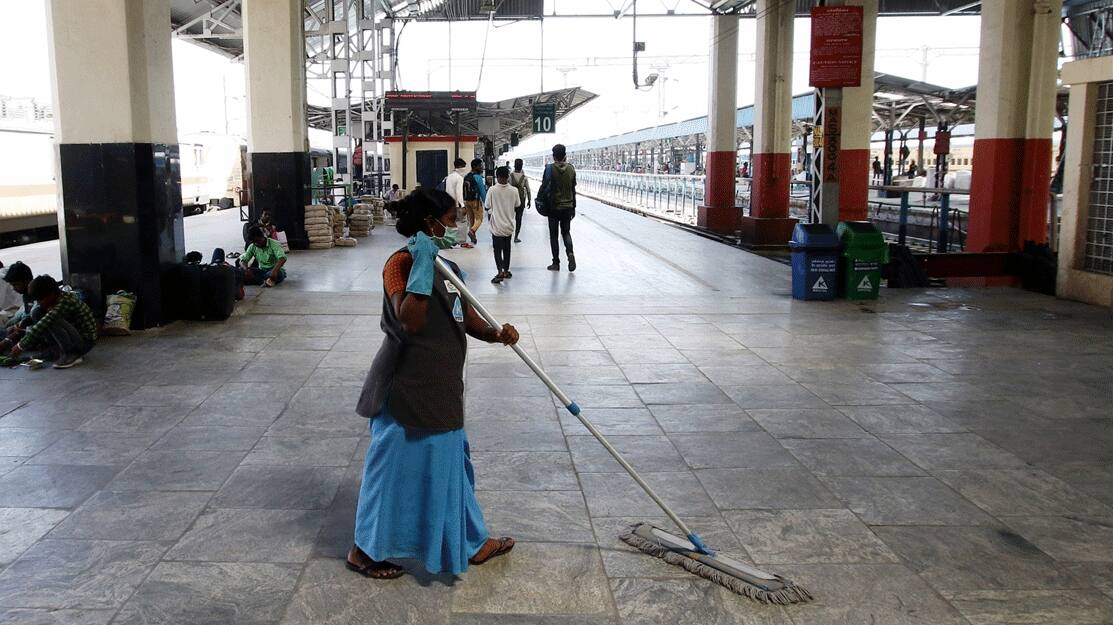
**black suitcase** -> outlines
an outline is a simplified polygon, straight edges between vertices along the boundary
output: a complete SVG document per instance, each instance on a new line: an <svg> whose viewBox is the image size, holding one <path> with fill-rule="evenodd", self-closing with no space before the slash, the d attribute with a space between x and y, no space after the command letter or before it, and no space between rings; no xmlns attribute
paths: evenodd
<svg viewBox="0 0 1113 625"><path fill-rule="evenodd" d="M203 318L210 320L223 320L228 318L234 311L236 291L237 293L235 271L231 266L224 264L212 264L202 267L201 312Z"/></svg>
<svg viewBox="0 0 1113 625"><path fill-rule="evenodd" d="M178 266L175 279L172 286L175 291L173 300L175 304L175 317L180 319L193 320L199 320L203 318L202 311L202 279L205 267L197 263L185 263Z"/></svg>

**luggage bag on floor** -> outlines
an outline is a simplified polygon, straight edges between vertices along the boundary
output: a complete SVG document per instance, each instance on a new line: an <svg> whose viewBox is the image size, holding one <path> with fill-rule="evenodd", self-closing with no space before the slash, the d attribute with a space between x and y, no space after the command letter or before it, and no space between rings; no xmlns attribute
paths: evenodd
<svg viewBox="0 0 1113 625"><path fill-rule="evenodd" d="M232 314L235 304L235 296L237 291L235 271L231 266L224 264L214 264L202 267L201 313L204 319L213 320L225 320Z"/></svg>
<svg viewBox="0 0 1113 625"><path fill-rule="evenodd" d="M202 277L204 266L197 263L185 263L178 266L173 286L174 290L175 318L190 320L202 320L201 304L202 300Z"/></svg>

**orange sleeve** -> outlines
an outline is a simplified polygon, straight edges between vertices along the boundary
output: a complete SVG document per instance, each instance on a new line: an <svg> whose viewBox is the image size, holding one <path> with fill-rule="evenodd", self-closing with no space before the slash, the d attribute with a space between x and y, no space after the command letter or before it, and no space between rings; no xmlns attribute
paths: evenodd
<svg viewBox="0 0 1113 625"><path fill-rule="evenodd" d="M385 264L383 271L383 276L384 286L388 297L392 297L397 294L405 291L408 282L408 278L413 262L412 256L408 253L404 252L399 252L392 255Z"/></svg>

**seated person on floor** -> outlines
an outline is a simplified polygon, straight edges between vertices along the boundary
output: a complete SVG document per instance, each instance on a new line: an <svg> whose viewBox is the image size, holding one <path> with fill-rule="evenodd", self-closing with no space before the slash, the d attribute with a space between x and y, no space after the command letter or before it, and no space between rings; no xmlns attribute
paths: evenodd
<svg viewBox="0 0 1113 625"><path fill-rule="evenodd" d="M286 279L286 272L284 268L287 259L281 245L277 240L267 237L261 228L257 226L249 229L249 238L251 242L247 249L239 258L243 279L243 284L252 285L263 285L267 287L272 287ZM251 266L252 259L258 263L256 267Z"/></svg>
<svg viewBox="0 0 1113 625"><path fill-rule="evenodd" d="M9 336L29 325L29 317L33 302L28 293L28 288L33 276L31 271L27 265L20 261L16 261L7 270L3 277L4 282L17 296L16 302L20 308L4 323L5 336Z"/></svg>
<svg viewBox="0 0 1113 625"><path fill-rule="evenodd" d="M36 302L31 313L31 324L19 340L10 350L11 357L18 358L25 352L39 352L44 359L55 360L54 368L63 369L83 363L83 357L94 347L97 337L97 323L91 310L75 293L62 291L57 282L50 275L40 275L30 282L29 295Z"/></svg>
<svg viewBox="0 0 1113 625"><path fill-rule="evenodd" d="M268 238L277 240L278 236L278 231L272 220L270 212L265 210L261 213L258 226L263 230L263 234Z"/></svg>

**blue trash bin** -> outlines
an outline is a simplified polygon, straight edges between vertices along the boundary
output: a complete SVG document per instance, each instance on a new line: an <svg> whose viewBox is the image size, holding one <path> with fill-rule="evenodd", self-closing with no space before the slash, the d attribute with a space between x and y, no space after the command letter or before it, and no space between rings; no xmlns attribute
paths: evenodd
<svg viewBox="0 0 1113 625"><path fill-rule="evenodd" d="M836 233L828 226L823 224L797 224L794 229L792 238L789 243L792 263L792 294L794 299L805 300L831 300L835 298L837 290L838 260L840 249L840 240Z"/></svg>

